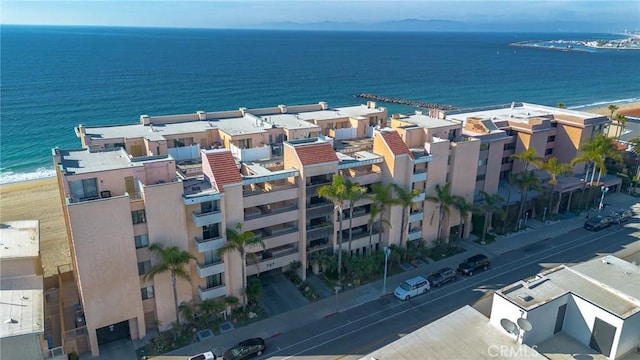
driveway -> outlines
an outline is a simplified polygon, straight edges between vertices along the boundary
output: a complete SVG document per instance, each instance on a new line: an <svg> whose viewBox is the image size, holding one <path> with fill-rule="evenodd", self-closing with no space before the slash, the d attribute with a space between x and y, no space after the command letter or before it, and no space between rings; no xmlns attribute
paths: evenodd
<svg viewBox="0 0 640 360"><path fill-rule="evenodd" d="M294 284L285 277L284 273L278 270L273 272L262 274L260 278L262 285L262 289L261 300L269 315L273 316L308 304L309 300L303 296L301 292L294 286Z"/></svg>

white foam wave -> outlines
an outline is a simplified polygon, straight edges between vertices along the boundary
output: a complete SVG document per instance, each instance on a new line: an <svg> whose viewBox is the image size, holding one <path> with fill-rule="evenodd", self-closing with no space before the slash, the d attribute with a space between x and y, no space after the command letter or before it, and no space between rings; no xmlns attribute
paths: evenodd
<svg viewBox="0 0 640 360"><path fill-rule="evenodd" d="M54 177L56 176L54 169L50 168L43 168L39 168L32 172L27 172L23 173L19 172L7 171L0 172L0 184L6 184L27 181L40 179Z"/></svg>
<svg viewBox="0 0 640 360"><path fill-rule="evenodd" d="M631 103L636 102L640 102L640 98L636 97L637 98L617 99L619 100L604 101L594 102L589 104L573 106L569 107L569 109L577 110L578 109L590 109L603 107L607 107L610 105L618 105Z"/></svg>

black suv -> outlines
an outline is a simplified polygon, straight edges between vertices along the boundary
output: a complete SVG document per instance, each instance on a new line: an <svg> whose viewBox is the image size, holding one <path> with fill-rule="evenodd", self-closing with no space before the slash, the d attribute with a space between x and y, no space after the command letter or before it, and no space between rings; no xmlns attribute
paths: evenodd
<svg viewBox="0 0 640 360"><path fill-rule="evenodd" d="M466 259L464 262L459 265L457 269L460 274L471 276L477 270L481 269L482 270L487 270L489 266L490 262L486 255L478 254Z"/></svg>

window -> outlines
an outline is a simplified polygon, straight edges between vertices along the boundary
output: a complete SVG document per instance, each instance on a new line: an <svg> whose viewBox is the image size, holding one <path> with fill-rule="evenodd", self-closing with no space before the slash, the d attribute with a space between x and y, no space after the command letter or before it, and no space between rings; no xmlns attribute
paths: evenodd
<svg viewBox="0 0 640 360"><path fill-rule="evenodd" d="M143 210L136 210L131 212L132 217L132 221L134 225L137 224L146 223L146 218L145 211Z"/></svg>
<svg viewBox="0 0 640 360"><path fill-rule="evenodd" d="M505 144L504 145L504 150L511 150L515 149L516 145L516 143L507 143Z"/></svg>
<svg viewBox="0 0 640 360"><path fill-rule="evenodd" d="M138 263L138 271L140 276L147 274L151 268L151 261L144 261Z"/></svg>
<svg viewBox="0 0 640 360"><path fill-rule="evenodd" d="M136 249L137 249L150 246L149 245L148 236L147 234L140 234L142 235L137 235L134 237L135 245Z"/></svg>
<svg viewBox="0 0 640 360"><path fill-rule="evenodd" d="M555 136L550 136L547 138L547 142L554 142L555 140Z"/></svg>
<svg viewBox="0 0 640 360"><path fill-rule="evenodd" d="M476 180L477 181L481 181L485 180L485 174L480 174L482 175L477 175Z"/></svg>
<svg viewBox="0 0 640 360"><path fill-rule="evenodd" d="M486 144L481 144L480 147L481 152L483 150L488 150L489 148L489 144L485 143Z"/></svg>
<svg viewBox="0 0 640 360"><path fill-rule="evenodd" d="M142 288L141 291L142 300L145 300L154 298L154 290L153 286L149 286Z"/></svg>
<svg viewBox="0 0 640 360"><path fill-rule="evenodd" d="M545 151L545 155L551 155L553 151L553 148L549 148L551 149L546 149Z"/></svg>
<svg viewBox="0 0 640 360"><path fill-rule="evenodd" d="M514 162L512 161L514 160L510 157L503 157L502 160L502 164L506 164Z"/></svg>
<svg viewBox="0 0 640 360"><path fill-rule="evenodd" d="M219 211L218 200L211 200L213 201L209 201L201 203L201 213L206 213L215 212Z"/></svg>
<svg viewBox="0 0 640 360"><path fill-rule="evenodd" d="M86 179L71 181L69 181L69 185L71 193L72 198L76 200L88 199L93 198L98 198L97 182L95 177L90 179Z"/></svg>
<svg viewBox="0 0 640 360"><path fill-rule="evenodd" d="M487 159L480 159L478 162L478 167L485 166L487 163Z"/></svg>
<svg viewBox="0 0 640 360"><path fill-rule="evenodd" d="M552 128L556 128L558 127L558 123L556 122L552 122L551 125Z"/></svg>
<svg viewBox="0 0 640 360"><path fill-rule="evenodd" d="M210 250L204 252L204 266L209 265L220 262L220 258L217 254L217 250Z"/></svg>
<svg viewBox="0 0 640 360"><path fill-rule="evenodd" d="M252 144L251 143L251 139L241 139L239 140L238 141L238 146L240 149L244 149L251 148Z"/></svg>
<svg viewBox="0 0 640 360"><path fill-rule="evenodd" d="M202 227L203 237L203 239L207 239L218 238L220 237L219 224L213 224L211 225L206 225Z"/></svg>
<svg viewBox="0 0 640 360"><path fill-rule="evenodd" d="M207 276L206 279L206 287L207 289L217 287L223 285L222 280L222 274L214 274L216 275Z"/></svg>

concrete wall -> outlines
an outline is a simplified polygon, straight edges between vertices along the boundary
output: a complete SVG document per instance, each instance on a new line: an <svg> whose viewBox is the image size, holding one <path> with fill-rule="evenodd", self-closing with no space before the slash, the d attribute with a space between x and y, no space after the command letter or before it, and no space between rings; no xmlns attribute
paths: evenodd
<svg viewBox="0 0 640 360"><path fill-rule="evenodd" d="M612 353L612 358L619 358L630 352L635 352L636 348L640 346L640 313L636 313L635 315L631 316L625 320L622 329L621 328L617 349L615 347Z"/></svg>

